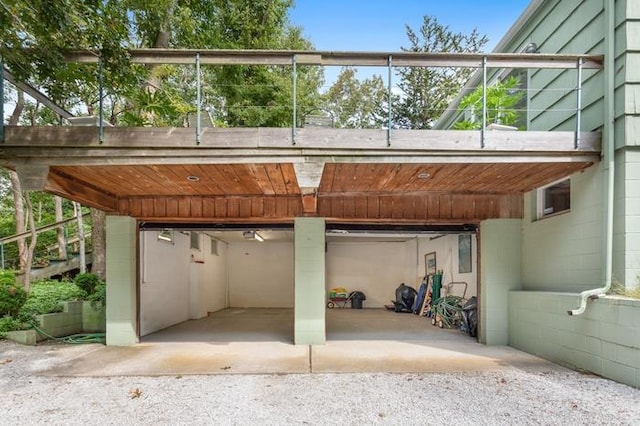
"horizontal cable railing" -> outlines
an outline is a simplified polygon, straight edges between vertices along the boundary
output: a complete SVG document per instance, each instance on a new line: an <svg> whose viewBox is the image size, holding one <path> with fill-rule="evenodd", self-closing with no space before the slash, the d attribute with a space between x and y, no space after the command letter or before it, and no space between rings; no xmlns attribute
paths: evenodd
<svg viewBox="0 0 640 426"><path fill-rule="evenodd" d="M482 148L486 143L486 131L497 126L502 129L525 130L569 130L569 125L575 133L575 148L579 147L582 128L583 84L602 67L602 56L592 55L538 54L468 54L393 52L353 52L135 49L130 51L131 67L139 67L137 85L145 89L124 94L122 88L105 84L106 70L98 51L67 51L66 60L87 66L94 80L87 83L96 88L97 102L90 106L97 116L92 123L97 126L100 141L104 141L104 126L111 125L140 127L194 127L194 143L198 144L206 127L291 127L291 144L296 145L298 129L309 127L378 129L386 131L388 147L392 144L394 130L409 129L453 128L459 130L480 130ZM442 73L453 73L462 68L474 70L482 76L479 86L463 86L472 73L468 73L444 94L420 82L432 80L419 73L439 69L440 80L450 85ZM341 80L342 74L336 75L333 84L322 84L321 80L325 69L335 71L336 67L355 67L352 77ZM357 72L364 69L364 78L357 78ZM156 73L153 69L160 66L165 67Z"/></svg>

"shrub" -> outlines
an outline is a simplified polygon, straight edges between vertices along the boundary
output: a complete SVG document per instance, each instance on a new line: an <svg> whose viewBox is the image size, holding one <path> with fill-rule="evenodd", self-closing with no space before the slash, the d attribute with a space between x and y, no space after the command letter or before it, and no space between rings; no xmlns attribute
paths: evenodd
<svg viewBox="0 0 640 426"><path fill-rule="evenodd" d="M10 315L11 316L17 314L27 299L27 294L23 288L16 281L15 276L12 272L6 271L0 271L0 316Z"/></svg>
<svg viewBox="0 0 640 426"><path fill-rule="evenodd" d="M106 304L106 283L99 283L96 287L94 292L88 296L88 300L91 302L91 306L95 309L103 308Z"/></svg>
<svg viewBox="0 0 640 426"><path fill-rule="evenodd" d="M32 283L32 285L27 300L20 312L20 316L22 320L27 320L30 316L61 311L62 307L59 303L65 301L82 300L86 298L86 292L73 283L50 280L44 280Z"/></svg>
<svg viewBox="0 0 640 426"><path fill-rule="evenodd" d="M4 338L7 332L12 331L19 330L23 328L21 321L10 316L5 316L7 317L0 318L0 338Z"/></svg>
<svg viewBox="0 0 640 426"><path fill-rule="evenodd" d="M104 283L99 277L98 275L91 273L83 273L77 275L74 279L74 283L81 289L85 291L87 295L92 295L96 290L99 285Z"/></svg>

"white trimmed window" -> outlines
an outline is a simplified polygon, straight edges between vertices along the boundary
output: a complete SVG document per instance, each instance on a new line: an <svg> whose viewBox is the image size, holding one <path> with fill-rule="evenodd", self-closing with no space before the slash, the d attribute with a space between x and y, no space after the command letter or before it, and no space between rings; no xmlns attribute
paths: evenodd
<svg viewBox="0 0 640 426"><path fill-rule="evenodd" d="M570 191L571 187L569 178L561 180L537 189L537 218L540 219L551 216L570 211L570 207L571 196Z"/></svg>

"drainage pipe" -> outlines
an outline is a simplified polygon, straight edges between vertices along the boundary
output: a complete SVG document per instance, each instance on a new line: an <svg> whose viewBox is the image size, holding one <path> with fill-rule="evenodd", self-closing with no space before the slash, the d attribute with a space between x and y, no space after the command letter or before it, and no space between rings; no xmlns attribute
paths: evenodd
<svg viewBox="0 0 640 426"><path fill-rule="evenodd" d="M613 0L603 0L606 26L604 52L604 71L605 86L604 97L605 117L603 139L603 165L605 169L605 184L604 197L605 209L604 242L603 246L604 254L604 280L603 287L580 292L580 306L576 309L567 311L569 315L579 315L585 312L588 299L601 297L609 291L612 279L613 235L615 159L614 98L614 74L615 46L614 42L615 32L615 14Z"/></svg>

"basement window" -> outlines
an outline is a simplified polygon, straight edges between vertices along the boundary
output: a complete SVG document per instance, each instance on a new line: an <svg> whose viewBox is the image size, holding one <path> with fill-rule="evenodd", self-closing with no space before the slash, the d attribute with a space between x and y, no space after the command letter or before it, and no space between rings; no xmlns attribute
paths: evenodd
<svg viewBox="0 0 640 426"><path fill-rule="evenodd" d="M562 213L570 211L570 179L567 178L550 184L538 189L537 194L537 218L540 219L556 215Z"/></svg>
<svg viewBox="0 0 640 426"><path fill-rule="evenodd" d="M194 250L200 250L200 233L191 231L190 236L190 248Z"/></svg>

